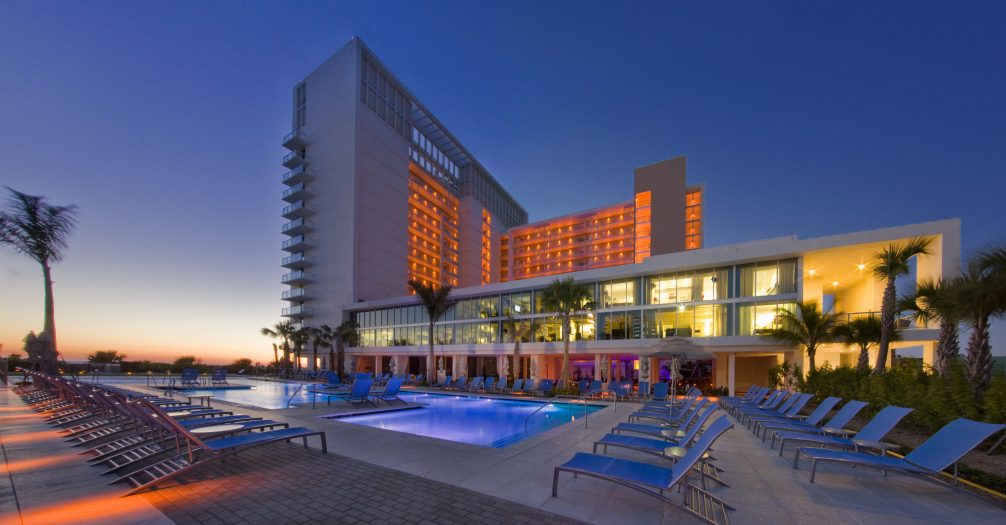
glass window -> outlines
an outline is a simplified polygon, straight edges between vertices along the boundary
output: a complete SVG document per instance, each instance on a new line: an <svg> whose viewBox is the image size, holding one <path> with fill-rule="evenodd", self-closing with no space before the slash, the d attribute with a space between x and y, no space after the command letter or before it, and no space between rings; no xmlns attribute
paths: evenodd
<svg viewBox="0 0 1006 525"><path fill-rule="evenodd" d="M780 261L761 262L756 264L743 266L739 268L740 292L741 297L758 297L776 295L796 292L796 268L795 259L794 260Z"/></svg>
<svg viewBox="0 0 1006 525"><path fill-rule="evenodd" d="M601 294L602 302L601 307L606 308L634 305L637 304L636 297L636 279L627 279L629 280L611 281L605 282L601 284Z"/></svg>
<svg viewBox="0 0 1006 525"><path fill-rule="evenodd" d="M726 323L726 308L722 305L710 305L698 306L694 308L694 323L692 331L692 337L713 337L726 335L725 329Z"/></svg>
<svg viewBox="0 0 1006 525"><path fill-rule="evenodd" d="M757 335L758 331L775 327L777 327L779 322L778 315L780 310L785 309L792 311L795 307L795 303L791 302L784 303L773 303L751 304L738 305L738 335Z"/></svg>

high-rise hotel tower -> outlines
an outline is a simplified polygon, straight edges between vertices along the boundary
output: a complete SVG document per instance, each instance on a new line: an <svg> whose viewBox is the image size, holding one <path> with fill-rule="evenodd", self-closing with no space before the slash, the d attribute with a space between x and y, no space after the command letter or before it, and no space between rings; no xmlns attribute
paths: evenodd
<svg viewBox="0 0 1006 525"><path fill-rule="evenodd" d="M281 297L290 303L282 315L304 325L339 324L345 309L355 303L407 295L409 279L465 287L640 262L648 256L702 247L702 187L686 185L684 156L636 169L631 199L621 203L528 224L528 213L463 145L376 57L357 37L352 40L293 88L291 131L282 142L289 151L282 163L288 170L283 176L284 252L282 282L290 287Z"/></svg>

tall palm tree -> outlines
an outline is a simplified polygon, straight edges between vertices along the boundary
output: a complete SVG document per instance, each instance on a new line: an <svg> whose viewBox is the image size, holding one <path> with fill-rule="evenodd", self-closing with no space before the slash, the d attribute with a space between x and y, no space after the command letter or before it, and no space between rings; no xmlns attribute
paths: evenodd
<svg viewBox="0 0 1006 525"><path fill-rule="evenodd" d="M314 339L316 346L328 347L329 351L328 364L328 370L335 370L334 357L334 350L335 334L331 327L327 324L323 324L314 329ZM318 359L316 355L314 359Z"/></svg>
<svg viewBox="0 0 1006 525"><path fill-rule="evenodd" d="M809 359L809 372L816 371L815 357L818 346L834 341L833 329L839 324L839 316L835 314L822 312L815 301L797 302L795 311L780 308L777 315L778 321L777 327L757 331L758 335L794 345L804 347Z"/></svg>
<svg viewBox="0 0 1006 525"><path fill-rule="evenodd" d="M327 334L319 327L306 327L305 329L309 336L313 357L311 369L318 369L318 348L331 345L331 340L327 338Z"/></svg>
<svg viewBox="0 0 1006 525"><path fill-rule="evenodd" d="M264 336L282 341L281 348L283 352L283 363L286 367L290 365L289 355L290 351L290 342L295 330L290 320L278 322L272 327L264 327L260 329L260 333Z"/></svg>
<svg viewBox="0 0 1006 525"><path fill-rule="evenodd" d="M447 312L453 304L450 295L453 287L449 285L439 287L411 279L408 283L419 299L428 316L429 336L429 354L427 360L427 380L432 384L436 377L436 367L434 351L435 333L435 325Z"/></svg>
<svg viewBox="0 0 1006 525"><path fill-rule="evenodd" d="M564 346L560 382L563 388L570 388L569 356L569 349L571 330L571 317L576 312L594 308L591 291L587 285L580 283L575 283L571 276L564 279L558 279L554 281L542 291L542 306L545 311L557 313L561 320L563 342Z"/></svg>
<svg viewBox="0 0 1006 525"><path fill-rule="evenodd" d="M897 302L897 311L910 313L911 320L927 323L935 321L940 324L938 339L936 343L934 368L941 376L946 375L951 363L959 355L958 318L952 295L952 282L942 279L937 280L925 279L918 283L914 292L901 296Z"/></svg>
<svg viewBox="0 0 1006 525"><path fill-rule="evenodd" d="M857 361L857 369L864 372L868 372L870 368L869 357L869 348L871 344L879 343L881 334L881 323L878 317L871 315L867 317L857 318L836 326L833 330L833 336L847 345L852 346L858 346L860 350Z"/></svg>
<svg viewBox="0 0 1006 525"><path fill-rule="evenodd" d="M56 338L53 289L53 283L51 273L51 264L63 260L63 250L68 246L67 239L77 222L75 205L59 206L48 204L44 197L25 194L8 187L10 194L8 199L9 211L0 211L0 246L8 245L39 263L42 269L44 289L44 320L43 331L51 337L52 350L56 351Z"/></svg>
<svg viewBox="0 0 1006 525"><path fill-rule="evenodd" d="M958 313L972 328L968 343L965 361L966 372L975 390L976 395L981 395L991 384L992 364L989 331L990 318L1006 314L1006 248L999 248L980 253L970 261L963 271L961 276L953 281L951 293Z"/></svg>
<svg viewBox="0 0 1006 525"><path fill-rule="evenodd" d="M333 339L336 349L336 354L335 358L336 362L336 370L341 378L345 378L344 360L345 346L356 347L359 342L359 334L357 330L357 324L351 320L347 320L340 324L333 332Z"/></svg>
<svg viewBox="0 0 1006 525"><path fill-rule="evenodd" d="M290 341L293 347L294 356L297 370L301 368L301 358L303 349L308 342L311 336L311 329L307 327L302 327L294 330L290 337Z"/></svg>
<svg viewBox="0 0 1006 525"><path fill-rule="evenodd" d="M881 308L881 339L879 343L877 363L874 372L881 374L886 371L886 364L889 352L889 348L895 328L897 302L895 282L899 276L908 274L910 270L909 262L915 256L929 254L930 239L917 237L901 243L891 243L873 256L873 265L871 269L877 279L886 281Z"/></svg>
<svg viewBox="0 0 1006 525"><path fill-rule="evenodd" d="M530 340L538 328L538 322L534 319L528 319L526 324L517 321L508 310L506 316L503 322L508 334L510 335L515 346L512 358L510 364L511 376L516 379L520 375L522 379L523 371L519 364L521 356L520 347L522 341Z"/></svg>

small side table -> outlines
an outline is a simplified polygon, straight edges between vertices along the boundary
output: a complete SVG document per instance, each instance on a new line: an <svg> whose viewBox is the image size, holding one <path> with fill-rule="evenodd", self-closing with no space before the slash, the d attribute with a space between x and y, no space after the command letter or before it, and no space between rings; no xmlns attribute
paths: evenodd
<svg viewBox="0 0 1006 525"><path fill-rule="evenodd" d="M894 444L880 441L860 440L854 440L854 451L859 452L861 448L880 450L880 455L885 457L887 450L895 450L899 448L899 446Z"/></svg>
<svg viewBox="0 0 1006 525"><path fill-rule="evenodd" d="M205 406L211 409L210 400L214 396L210 395L186 395L187 398L190 404L192 404L194 400L199 400L199 406Z"/></svg>

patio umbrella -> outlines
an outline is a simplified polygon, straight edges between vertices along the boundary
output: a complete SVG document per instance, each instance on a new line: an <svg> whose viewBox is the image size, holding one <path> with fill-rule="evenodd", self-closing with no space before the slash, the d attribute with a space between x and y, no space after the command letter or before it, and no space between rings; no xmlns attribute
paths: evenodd
<svg viewBox="0 0 1006 525"><path fill-rule="evenodd" d="M601 364L601 375L606 381L610 381L609 373L610 369L610 357L606 355L602 355Z"/></svg>
<svg viewBox="0 0 1006 525"><path fill-rule="evenodd" d="M499 355L496 357L497 361L497 371L500 378L501 382L505 382L507 379L508 370L507 361L508 360L506 355Z"/></svg>
<svg viewBox="0 0 1006 525"><path fill-rule="evenodd" d="M397 373L397 359L396 357L392 357L389 361L389 370L393 377L398 374Z"/></svg>
<svg viewBox="0 0 1006 525"><path fill-rule="evenodd" d="M671 360L671 392L672 400L676 394L676 381L681 378L680 374L681 362L685 360L705 359L709 359L713 357L710 353L687 338L675 337L663 339L658 343L650 347L653 351L644 357Z"/></svg>

